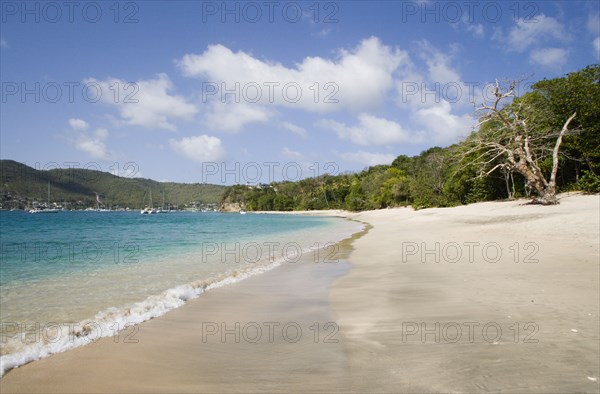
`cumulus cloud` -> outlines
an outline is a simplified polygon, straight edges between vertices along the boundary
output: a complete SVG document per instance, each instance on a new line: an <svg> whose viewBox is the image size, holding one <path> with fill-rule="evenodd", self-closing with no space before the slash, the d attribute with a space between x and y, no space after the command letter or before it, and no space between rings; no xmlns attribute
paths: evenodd
<svg viewBox="0 0 600 394"><path fill-rule="evenodd" d="M302 153L295 151L292 150L286 147L285 146L282 150L282 155L287 158L296 160L297 159L302 159L304 155Z"/></svg>
<svg viewBox="0 0 600 394"><path fill-rule="evenodd" d="M594 49L595 52L594 52L597 58L600 58L600 37L597 37L592 43L592 45Z"/></svg>
<svg viewBox="0 0 600 394"><path fill-rule="evenodd" d="M451 104L445 101L441 101L435 105L427 108L423 108L418 110L414 113L413 118L416 124L423 128L425 134L429 140L439 143L453 143L469 134L476 121L471 115L467 114L460 115L452 114Z"/></svg>
<svg viewBox="0 0 600 394"><path fill-rule="evenodd" d="M220 138L206 135L200 135L198 136L186 137L180 140L171 139L169 140L171 148L177 153L192 160L200 162L209 162L221 160L224 156L225 152L222 146Z"/></svg>
<svg viewBox="0 0 600 394"><path fill-rule="evenodd" d="M359 124L356 126L348 126L343 123L328 119L320 120L317 124L321 127L335 131L339 138L345 140L349 140L355 144L360 145L387 145L391 144L411 141L412 137L401 125L393 121L378 117L365 113L361 113L358 117Z"/></svg>
<svg viewBox="0 0 600 394"><path fill-rule="evenodd" d="M349 152L341 153L340 156L343 160L350 162L361 164L367 166L372 166L382 164L391 164L396 156L391 154L377 153L361 151L355 152Z"/></svg>
<svg viewBox="0 0 600 394"><path fill-rule="evenodd" d="M420 51L419 56L426 62L428 74L427 76L430 81L434 81L442 84L461 81L460 76L457 71L453 69L450 65L451 56L442 52L435 48L426 40L421 40L419 44Z"/></svg>
<svg viewBox="0 0 600 394"><path fill-rule="evenodd" d="M291 67L280 63L259 58L243 51L235 52L222 45L210 45L202 54L187 54L176 62L183 75L203 80L203 88L209 87L203 96L207 103L203 119L210 130L240 132L247 124L271 122L277 113L275 107L295 108L318 113L327 113L345 109L360 113L357 126L351 126L332 120L325 119L317 123L323 127L335 131L339 137L363 146L389 144L420 140L427 130L420 130L410 133L398 123L371 115L367 112L397 95L397 105L413 112L426 108L452 130L444 134L437 130L430 132L438 138L457 134L456 129L467 118L450 110L470 109L475 98L469 96L470 89L452 65L453 58L459 49L455 47L444 53L425 40L417 42L417 58L425 64L424 68L415 65L406 51L384 45L377 37L371 37L362 41L353 49L340 49L336 58L308 57ZM287 95L282 93L282 87L291 83L300 88L302 94L295 103L289 100L291 92L295 96L296 89L289 90ZM289 122L281 122L280 127L302 136L306 135L306 130ZM332 94L337 103L325 103L328 94ZM438 89L438 94L431 94L432 89Z"/></svg>
<svg viewBox="0 0 600 394"><path fill-rule="evenodd" d="M282 122L281 125L283 128L294 133L304 137L307 135L306 129L290 122Z"/></svg>
<svg viewBox="0 0 600 394"><path fill-rule="evenodd" d="M463 80L459 72L451 65L458 48L451 48L446 54L436 48L425 39L418 43L418 57L424 62L425 68L411 63L403 71L402 75L395 81L396 87L396 103L400 108L415 111L421 108L436 106L445 101L450 102L456 110L472 108L472 102L478 102L479 92L471 86L468 82Z"/></svg>
<svg viewBox="0 0 600 394"><path fill-rule="evenodd" d="M530 55L530 63L538 65L545 67L554 68L559 68L566 63L568 54L568 50L560 48L540 48L532 51Z"/></svg>
<svg viewBox="0 0 600 394"><path fill-rule="evenodd" d="M533 19L518 19L515 25L510 30L506 36L502 34L496 34L494 38L506 43L506 51L522 53L529 48L542 42L546 42L552 40L557 40L562 42L567 41L570 37L563 24L553 17L549 17L543 14L541 14Z"/></svg>
<svg viewBox="0 0 600 394"><path fill-rule="evenodd" d="M173 88L173 83L166 74L162 73L153 79L143 80L131 83L115 78L100 81L91 77L83 82L87 84L96 84L101 94L100 101L117 106L125 124L141 126L147 128L155 128L175 131L176 127L172 122L176 120L191 120L197 112L197 108L183 97L178 95L173 95L169 93Z"/></svg>
<svg viewBox="0 0 600 394"><path fill-rule="evenodd" d="M70 126L70 130L67 134L67 138L76 149L88 154L94 159L107 160L111 159L112 155L108 151L105 142L109 135L109 131L104 128L98 128L91 132L89 131L90 125L84 120L76 118L71 118L68 122Z"/></svg>
<svg viewBox="0 0 600 394"><path fill-rule="evenodd" d="M483 38L485 35L485 30L483 25L481 24L468 24L467 27L467 31L471 32L476 38Z"/></svg>
<svg viewBox="0 0 600 394"><path fill-rule="evenodd" d="M203 54L186 54L177 63L185 76L200 78L215 84L220 88L223 83L227 90L235 89L238 83L242 99L245 91L251 93L254 100L257 85L262 93L256 103L277 105L319 112L331 112L347 108L355 110L370 108L384 103L387 91L393 87L393 72L408 59L408 53L383 45L377 37L371 37L360 42L358 46L352 50L340 49L336 59L330 59L319 57L307 57L293 67L287 67L280 63L259 59L243 51L234 52L223 45L210 45Z"/></svg>
<svg viewBox="0 0 600 394"><path fill-rule="evenodd" d="M367 146L386 145L401 143L421 143L427 141L446 144L455 142L468 135L476 121L470 114L457 115L452 113L452 105L444 100L433 105L415 110L410 117L412 121L413 127L404 127L395 121L377 117L369 114L363 113L358 116L358 124L354 126L349 126L343 123L328 119L324 119L317 122L318 126L334 131L341 140L348 140L357 145Z"/></svg>
<svg viewBox="0 0 600 394"><path fill-rule="evenodd" d="M247 124L254 123L264 123L271 119L272 113L266 108L259 105L244 103L225 103L217 101L210 105L208 110L204 116L204 122L207 128L211 130L215 130L227 132L240 132Z"/></svg>
<svg viewBox="0 0 600 394"><path fill-rule="evenodd" d="M85 121L81 119L75 118L70 118L68 122L71 128L76 131L85 131L89 129L89 124Z"/></svg>

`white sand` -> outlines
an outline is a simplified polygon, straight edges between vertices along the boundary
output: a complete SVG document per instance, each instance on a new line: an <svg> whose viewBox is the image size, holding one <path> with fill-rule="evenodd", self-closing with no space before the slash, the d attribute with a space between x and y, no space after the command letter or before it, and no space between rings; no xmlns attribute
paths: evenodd
<svg viewBox="0 0 600 394"><path fill-rule="evenodd" d="M523 205L523 201L483 203L448 209L431 209L415 212L408 208L360 213L354 217L374 225L368 235L354 242L355 251L351 257L353 268L350 273L337 281L332 291L333 305L341 331L346 335L354 388L361 390L419 392L466 392L489 391L522 392L598 392L600 385L587 377L598 378L600 353L599 330L599 286L600 198L596 196L563 197L560 205L550 207ZM497 245L502 248L500 260L495 263ZM457 244L464 255L455 262ZM516 242L520 251L515 263L514 248ZM473 249L473 263L469 262L469 244ZM502 331L500 338L495 339L498 325ZM469 338L469 326L473 326L473 337ZM432 332L422 337L422 328ZM431 254L420 254L423 249L431 250ZM458 334L457 325L463 333L453 342ZM489 323L486 334L481 328ZM435 243L439 244L439 253L435 252Z"/></svg>

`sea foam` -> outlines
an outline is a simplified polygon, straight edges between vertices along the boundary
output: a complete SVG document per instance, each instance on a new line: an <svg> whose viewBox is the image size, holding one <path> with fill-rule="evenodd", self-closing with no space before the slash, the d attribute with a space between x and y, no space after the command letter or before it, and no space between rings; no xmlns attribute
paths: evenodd
<svg viewBox="0 0 600 394"><path fill-rule="evenodd" d="M286 260L282 258L273 261L268 264L229 273L211 280L201 280L175 287L164 291L158 295L151 295L144 300L125 307L118 308L112 307L97 313L93 319L86 320L75 323L61 325L54 323L46 324L41 332L35 334L37 339L34 343L27 344L23 334L18 334L8 340L13 348L18 348L16 352L0 356L0 378L8 371L30 362L85 345L104 337L114 336L120 331L139 323L161 316L170 311L183 305L189 300L197 298L203 293L210 290L239 282L245 279L271 270L281 265ZM302 252L311 251L311 248L305 248Z"/></svg>

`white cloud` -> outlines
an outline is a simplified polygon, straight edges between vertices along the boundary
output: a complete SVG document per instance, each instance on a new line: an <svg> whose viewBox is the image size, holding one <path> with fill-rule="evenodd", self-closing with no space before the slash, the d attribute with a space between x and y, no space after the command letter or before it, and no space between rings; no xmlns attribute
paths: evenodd
<svg viewBox="0 0 600 394"><path fill-rule="evenodd" d="M593 40L592 45L595 52L594 52L596 56L597 59L600 58L600 37L597 37L597 38Z"/></svg>
<svg viewBox="0 0 600 394"><path fill-rule="evenodd" d="M76 131L85 131L89 129L89 124L85 121L81 119L75 118L70 118L68 122L72 129Z"/></svg>
<svg viewBox="0 0 600 394"><path fill-rule="evenodd" d="M307 135L306 129L302 127L296 125L290 122L284 122L280 125L287 130L304 137Z"/></svg>
<svg viewBox="0 0 600 394"><path fill-rule="evenodd" d="M247 124L254 123L264 123L271 119L272 115L270 111L266 108L257 104L239 103L224 103L217 101L210 105L208 110L204 116L204 123L208 129L229 132L240 132Z"/></svg>
<svg viewBox="0 0 600 394"><path fill-rule="evenodd" d="M0 38L0 48L9 48L10 46L7 41L3 38Z"/></svg>
<svg viewBox="0 0 600 394"><path fill-rule="evenodd" d="M506 43L506 50L509 52L523 52L530 47L545 41L552 40L556 40L563 42L570 39L570 35L567 32L563 24L554 18L541 14L530 20L518 19L515 26L511 29L506 37L500 34L494 36L496 39L501 40Z"/></svg>
<svg viewBox="0 0 600 394"><path fill-rule="evenodd" d="M560 48L540 48L532 51L530 55L530 63L539 65L544 67L555 68L559 68L566 63L568 54L568 50Z"/></svg>
<svg viewBox="0 0 600 394"><path fill-rule="evenodd" d="M366 113L362 113L358 116L359 126L346 126L345 124L332 120L325 119L318 122L319 126L335 131L337 135L340 139L349 140L355 144L360 145L386 145L410 141L412 136L396 122L381 118Z"/></svg>
<svg viewBox="0 0 600 394"><path fill-rule="evenodd" d="M103 128L97 128L95 132L96 137L101 139L103 140L107 138L109 134L107 129Z"/></svg>
<svg viewBox="0 0 600 394"><path fill-rule="evenodd" d="M74 118L68 120L71 130L67 133L67 138L76 149L89 154L93 159L110 160L112 156L107 150L105 142L109 135L109 131L104 128L98 128L92 133L88 132L90 126L85 120Z"/></svg>
<svg viewBox="0 0 600 394"><path fill-rule="evenodd" d="M428 139L437 143L453 143L462 138L467 136L471 131L473 126L476 122L474 118L467 114L459 115L452 114L452 109L450 103L442 101L430 107L417 110L413 115L415 123L423 127Z"/></svg>
<svg viewBox="0 0 600 394"><path fill-rule="evenodd" d="M450 27L457 31L465 31L471 33L475 38L479 39L484 38L485 34L485 28L483 24L477 24L466 14L464 14L460 21L449 23Z"/></svg>
<svg viewBox="0 0 600 394"><path fill-rule="evenodd" d="M176 63L185 76L202 79L204 87L209 82L213 88L239 89L238 103L233 94L218 94L203 97L208 103L204 118L206 126L212 130L239 132L248 124L272 121L275 116L273 106L294 107L304 110L321 113L346 109L360 113L357 125L351 126L332 120L321 120L318 125L336 132L338 137L363 146L382 145L407 142L423 142L425 135L443 141L462 133L463 125L472 118L466 115L453 114L452 110L468 107L472 109L472 103L478 98L468 96L472 89L467 86L451 62L461 48L452 47L446 52L440 51L425 40L419 41L417 46L419 57L425 65L424 71L412 62L407 52L383 45L378 38L372 37L362 41L352 50L340 50L337 58L307 57L292 67L262 59L241 51L235 52L222 45L211 45L202 54L186 54ZM426 127L411 132L396 122L370 115L368 111L386 102L394 91L398 96L398 105L411 110L412 114L424 108L431 108L414 117L417 123ZM281 87L290 82L297 83L303 94L296 104L282 99ZM339 89L335 97L339 102L335 104L323 102L326 92L322 90L327 82L334 82ZM289 122L281 122L280 127L302 136L306 136L306 130ZM443 124L435 128L421 116L428 113ZM263 94L254 103L244 98L256 96L257 86ZM417 91L407 97L401 89L416 87ZM319 99L315 104L314 91L315 81L320 88ZM483 30L482 26L475 28L474 35ZM280 84L270 90L268 83ZM439 94L430 94L437 89Z"/></svg>
<svg viewBox="0 0 600 394"><path fill-rule="evenodd" d="M434 47L426 40L418 41L418 56L425 62L425 67L412 64L402 70L403 75L396 80L396 94L395 101L399 108L407 108L413 111L432 106L436 106L443 101L451 102L454 108L472 108L472 103L478 101L479 92L463 80L459 72L452 65L452 61L460 49L452 46L449 51L443 52Z"/></svg>
<svg viewBox="0 0 600 394"><path fill-rule="evenodd" d="M179 154L192 160L200 162L205 162L218 161L224 157L225 153L219 138L205 135L186 137L180 140L170 139L169 141L172 149Z"/></svg>
<svg viewBox="0 0 600 394"><path fill-rule="evenodd" d="M172 120L192 120L198 109L181 96L168 94L173 88L173 84L166 74L160 73L155 79L143 80L132 83L117 79L110 79L102 81L91 78L83 82L87 84L98 84L101 94L101 101L118 107L125 124L141 126L152 129L156 128L174 131L177 129Z"/></svg>
<svg viewBox="0 0 600 394"><path fill-rule="evenodd" d="M312 34L320 37L325 37L329 35L331 33L332 29L330 28L326 28L319 30L316 34Z"/></svg>
<svg viewBox="0 0 600 394"><path fill-rule="evenodd" d="M360 42L358 46L352 50L341 49L335 60L318 57L307 57L293 67L287 67L279 63L257 59L250 54L241 51L235 52L222 45L210 45L203 54L187 54L177 62L185 76L201 78L221 86L223 82L227 89L235 89L236 83L240 84L240 96L243 100L244 90L254 98L257 85L262 93L258 102L302 109L318 112L330 112L348 108L355 110L375 107L385 102L386 94L393 86L393 72L408 59L408 53L383 45L377 37L371 37ZM289 86L286 93L283 88L287 84L298 84ZM295 103L297 90L302 94ZM270 91L269 83L280 84L274 85Z"/></svg>
<svg viewBox="0 0 600 394"><path fill-rule="evenodd" d="M282 155L287 158L290 159L299 159L303 158L303 154L299 152L288 149L290 148L284 147L282 150Z"/></svg>
<svg viewBox="0 0 600 394"><path fill-rule="evenodd" d="M483 25L481 24L468 24L467 27L467 31L471 32L476 38L483 38L485 35L485 30Z"/></svg>
<svg viewBox="0 0 600 394"><path fill-rule="evenodd" d="M396 157L392 154L376 153L361 151L351 152L341 153L340 156L343 159L349 162L358 163L367 166L372 166L382 164L391 164Z"/></svg>
<svg viewBox="0 0 600 394"><path fill-rule="evenodd" d="M436 49L427 40L423 40L419 42L420 51L421 49L420 55L427 65L428 75L428 79L442 84L449 83L455 83L460 82L461 78L457 71L453 69L450 65L451 56L448 55Z"/></svg>

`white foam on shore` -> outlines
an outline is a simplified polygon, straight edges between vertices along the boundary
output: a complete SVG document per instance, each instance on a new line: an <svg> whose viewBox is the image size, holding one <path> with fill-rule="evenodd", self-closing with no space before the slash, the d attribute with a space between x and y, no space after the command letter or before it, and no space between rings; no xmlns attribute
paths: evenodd
<svg viewBox="0 0 600 394"><path fill-rule="evenodd" d="M206 291L235 283L255 275L269 271L283 263L282 259L267 265L240 272L235 272L228 276L211 281L200 281L175 287L167 290L158 295L149 296L145 300L123 308L110 308L100 312L92 319L73 324L67 324L49 323L44 325L43 331L35 335L39 340L27 345L15 353L0 356L0 377L10 370L33 361L58 353L85 345L103 337L109 337L115 335L118 331L134 325L163 315L169 311L184 305L186 301L196 298ZM15 342L25 342L25 337L21 333L9 340Z"/></svg>
<svg viewBox="0 0 600 394"><path fill-rule="evenodd" d="M9 345L18 350L13 353L0 356L0 378L8 371L30 362L85 345L104 337L110 337L131 326L163 315L172 310L184 305L186 301L197 298L206 291L236 283L253 276L267 272L281 265L289 259L295 259L299 254L291 253L282 258L249 269L232 272L211 280L201 280L175 287L164 291L158 295L153 295L140 302L121 308L109 308L96 314L94 318L76 323L46 323L41 331L34 334L36 340L28 344L23 333L18 334L7 340ZM313 251L317 248L307 247L302 250L300 254ZM344 233L340 241L353 233ZM364 227L360 225L355 227L355 231L359 231Z"/></svg>

